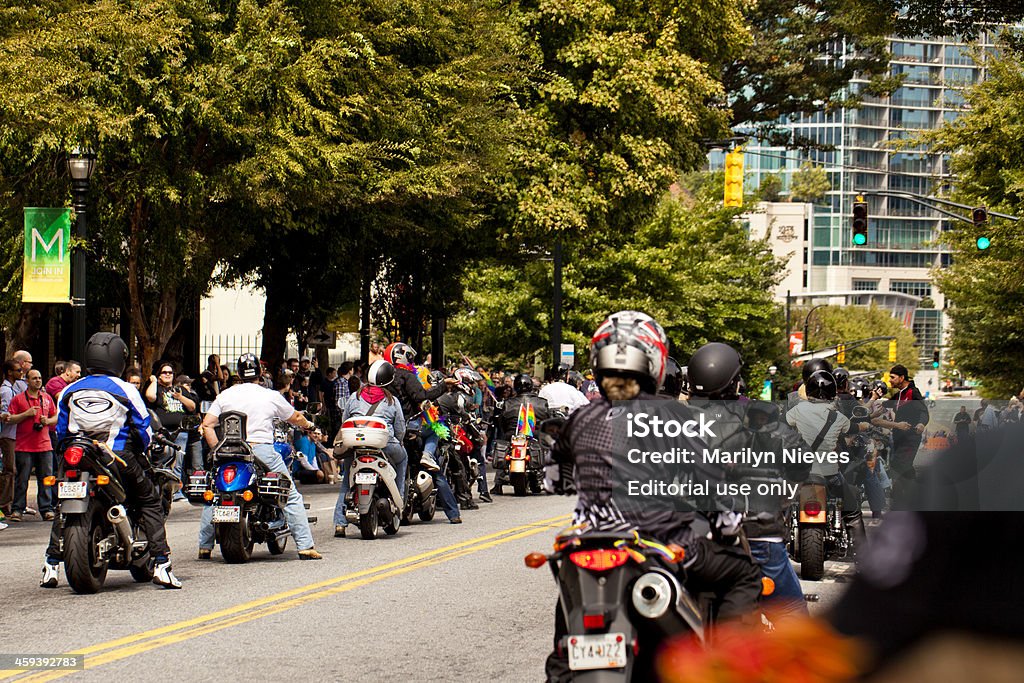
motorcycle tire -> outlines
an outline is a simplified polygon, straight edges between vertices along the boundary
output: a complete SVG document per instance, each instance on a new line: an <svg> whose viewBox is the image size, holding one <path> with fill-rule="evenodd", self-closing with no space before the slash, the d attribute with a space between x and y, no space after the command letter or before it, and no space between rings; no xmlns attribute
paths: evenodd
<svg viewBox="0 0 1024 683"><path fill-rule="evenodd" d="M530 492L534 494L538 494L542 492L542 487L540 474L530 477L529 484Z"/></svg>
<svg viewBox="0 0 1024 683"><path fill-rule="evenodd" d="M424 503L419 511L418 515L421 521L425 522L429 522L434 518L437 504L436 495L430 497L428 502Z"/></svg>
<svg viewBox="0 0 1024 683"><path fill-rule="evenodd" d="M129 572L135 582L142 583L147 583L151 582L154 574L151 563L147 561L144 565L140 566L134 564L129 566ZM133 524L133 533L136 540L143 540L147 539L146 535L140 524Z"/></svg>
<svg viewBox="0 0 1024 683"><path fill-rule="evenodd" d="M816 581L821 579L824 575L824 568L825 554L824 543L825 529L816 527L804 526L799 529L799 539L798 552L802 579Z"/></svg>
<svg viewBox="0 0 1024 683"><path fill-rule="evenodd" d="M522 497L527 495L527 474L516 472L514 473L510 473L509 477L512 485L515 496Z"/></svg>
<svg viewBox="0 0 1024 683"><path fill-rule="evenodd" d="M217 532L218 539L221 549L221 553L226 563L233 564L247 563L251 556L255 544L249 529L247 516L243 516L239 523L218 525Z"/></svg>
<svg viewBox="0 0 1024 683"><path fill-rule="evenodd" d="M279 543L275 537L272 537L267 541L268 549L271 555L279 555L283 554L287 546L288 538L286 535Z"/></svg>
<svg viewBox="0 0 1024 683"><path fill-rule="evenodd" d="M361 537L365 540L372 540L376 539L379 522L377 499L375 498L369 507L368 512L359 516L359 525Z"/></svg>
<svg viewBox="0 0 1024 683"><path fill-rule="evenodd" d="M64 544L63 558L65 567L65 574L71 587L77 594L95 594L102 588L107 572L107 561L98 561L97 552L99 543L107 534L104 528L100 511L97 507L90 506L90 510L85 514L72 517L66 521L63 532Z"/></svg>
<svg viewBox="0 0 1024 683"><path fill-rule="evenodd" d="M401 517L396 515L391 518L391 521L383 525L383 528L386 535L391 536L397 534L401 525Z"/></svg>

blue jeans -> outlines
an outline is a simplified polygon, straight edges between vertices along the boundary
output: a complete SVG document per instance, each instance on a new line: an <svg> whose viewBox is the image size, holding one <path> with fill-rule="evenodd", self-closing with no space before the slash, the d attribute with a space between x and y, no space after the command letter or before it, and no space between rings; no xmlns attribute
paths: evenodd
<svg viewBox="0 0 1024 683"><path fill-rule="evenodd" d="M404 447L397 443L389 443L383 451L396 470L398 487L403 499L405 494L405 484L408 462L408 457ZM350 490L349 475L352 457L348 457L343 460L341 471L341 486L334 513L334 525L339 526L347 526L345 499Z"/></svg>
<svg viewBox="0 0 1024 683"><path fill-rule="evenodd" d="M302 498L293 481L284 511L284 515L298 550L300 551L313 548L314 544ZM250 444L255 455L270 471L282 474L291 478L282 458L274 449L272 444ZM199 535L199 548L204 549L213 549L215 542L215 530L212 522L213 506L206 505L201 515Z"/></svg>
<svg viewBox="0 0 1024 683"><path fill-rule="evenodd" d="M188 477L183 474L184 460L188 445L188 433L180 430L173 441L178 448L175 452L175 461L173 470L175 474L184 484L188 481ZM182 500L186 499L183 493L179 491L174 497L174 500Z"/></svg>
<svg viewBox="0 0 1024 683"><path fill-rule="evenodd" d="M433 474L433 479L438 492L438 497L442 508L449 520L461 517L458 504L450 485L443 473L445 462L438 462L441 471ZM424 442L423 452L435 456L439 440L433 430L423 422L422 418L416 418L408 422L408 429L420 432Z"/></svg>
<svg viewBox="0 0 1024 683"><path fill-rule="evenodd" d="M32 468L35 467L38 487L37 498L38 511L41 515L54 510L52 494L52 487L44 485L44 478L53 474L53 451L33 452L16 451L15 455L16 471L16 478L12 510L23 513L27 506L27 494Z"/></svg>
<svg viewBox="0 0 1024 683"><path fill-rule="evenodd" d="M774 592L762 600L765 607L777 617L799 614L808 615L808 610L797 575L790 562L784 542L749 540L751 554L755 562L759 565L763 575L773 580L775 584Z"/></svg>
<svg viewBox="0 0 1024 683"><path fill-rule="evenodd" d="M884 464L881 458L876 459L875 470L866 469L864 481L865 494L872 512L877 514L884 510L885 502L885 490L888 477L885 472Z"/></svg>

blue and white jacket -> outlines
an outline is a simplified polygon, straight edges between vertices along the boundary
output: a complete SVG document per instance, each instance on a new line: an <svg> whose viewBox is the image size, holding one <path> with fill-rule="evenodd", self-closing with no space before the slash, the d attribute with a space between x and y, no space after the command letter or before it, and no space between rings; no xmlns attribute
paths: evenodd
<svg viewBox="0 0 1024 683"><path fill-rule="evenodd" d="M138 389L119 378L100 374L95 374L84 377L69 385L58 394L58 419L56 430L58 441L70 434L82 434L106 443L115 452L131 449L135 444L132 439L132 433L136 433L142 449L147 448L152 438L149 415Z"/></svg>

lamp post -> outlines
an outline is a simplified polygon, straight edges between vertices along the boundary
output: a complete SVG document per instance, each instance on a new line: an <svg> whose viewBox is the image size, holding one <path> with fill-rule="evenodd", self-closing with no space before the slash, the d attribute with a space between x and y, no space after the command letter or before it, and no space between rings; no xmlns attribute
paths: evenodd
<svg viewBox="0 0 1024 683"><path fill-rule="evenodd" d="M86 341L86 252L84 246L87 235L86 208L91 176L95 168L96 156L91 150L76 147L67 155L67 168L72 181L73 206L76 214L75 233L77 245L73 255L72 266L73 275L72 282L72 357L78 357L83 351Z"/></svg>
<svg viewBox="0 0 1024 683"><path fill-rule="evenodd" d="M819 308L828 306L830 304L821 304L812 307L808 312L805 318L803 327L804 337L804 347L806 351L810 351L811 347L809 343L809 329L808 325L811 314Z"/></svg>
<svg viewBox="0 0 1024 683"><path fill-rule="evenodd" d="M557 369L561 361L562 300L562 241L560 235L555 240L553 259L553 283L552 328L552 342L553 369Z"/></svg>

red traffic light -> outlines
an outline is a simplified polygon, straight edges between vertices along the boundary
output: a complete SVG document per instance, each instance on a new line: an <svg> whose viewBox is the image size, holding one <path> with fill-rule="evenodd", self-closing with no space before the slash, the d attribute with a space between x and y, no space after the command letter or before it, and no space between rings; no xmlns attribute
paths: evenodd
<svg viewBox="0 0 1024 683"><path fill-rule="evenodd" d="M988 222L988 215L987 208L983 207L975 207L972 212L972 218L975 226L979 226Z"/></svg>

